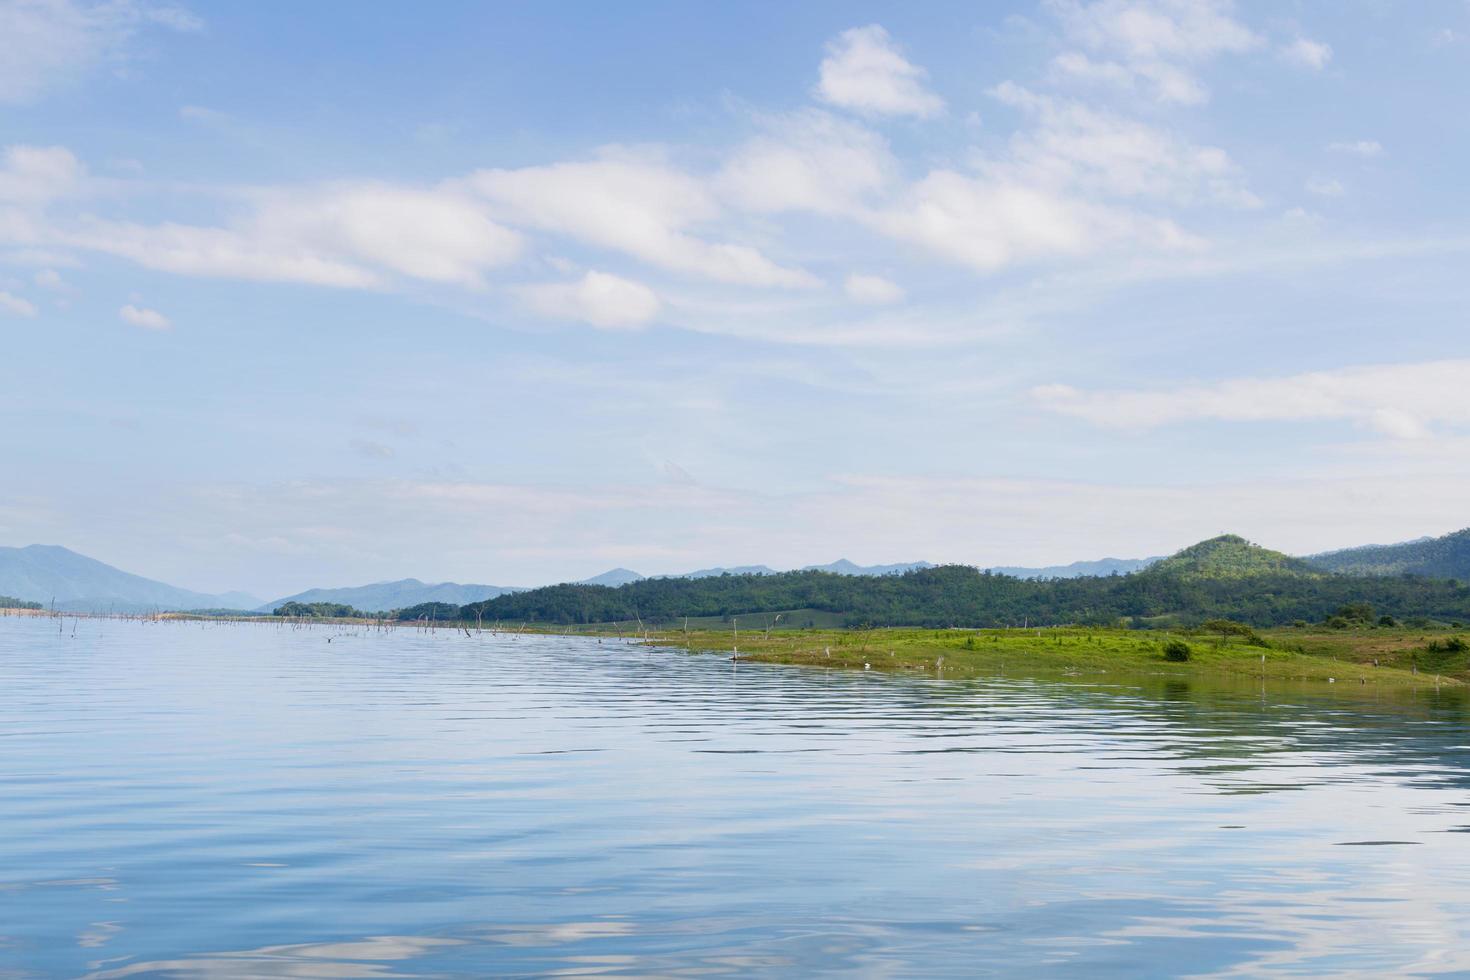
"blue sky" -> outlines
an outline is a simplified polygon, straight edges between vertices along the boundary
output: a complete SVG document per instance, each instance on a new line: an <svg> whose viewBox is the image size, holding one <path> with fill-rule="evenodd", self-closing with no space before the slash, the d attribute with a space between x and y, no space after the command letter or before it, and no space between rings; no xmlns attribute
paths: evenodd
<svg viewBox="0 0 1470 980"><path fill-rule="evenodd" d="M1470 524L1470 357L1465 350L1470 162L1470 5L1123 0L997 4L192 4L0 0L0 543L61 543L129 569L204 590L287 591L407 576L520 585L583 577L617 564L656 574L716 564L915 560L1017 565L1166 552L1226 529L1295 553L1444 532Z"/></svg>

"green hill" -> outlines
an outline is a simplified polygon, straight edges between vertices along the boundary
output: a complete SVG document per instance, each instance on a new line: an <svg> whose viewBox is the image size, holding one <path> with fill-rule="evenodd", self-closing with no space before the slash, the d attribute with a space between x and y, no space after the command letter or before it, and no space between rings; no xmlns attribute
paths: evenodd
<svg viewBox="0 0 1470 980"><path fill-rule="evenodd" d="M1306 559L1313 567L1326 571L1354 575L1395 575L1410 574L1438 578L1470 579L1470 527L1438 538L1428 538L1392 545L1373 545L1314 555Z"/></svg>
<svg viewBox="0 0 1470 980"><path fill-rule="evenodd" d="M789 626L817 619L852 627L889 625L946 626L1018 626L1048 624L1187 623L1225 617L1263 627L1303 621L1321 622L1349 606L1406 621L1470 621L1470 587L1447 579L1341 575L1320 571L1305 562L1227 534L1188 548L1144 571L1119 576L1029 580L983 572L969 566L943 566L894 575L860 577L813 571L755 575L727 575L697 579L646 579L616 588L581 584L560 585L503 596L459 608L459 617L474 622L589 624L619 622L648 625L675 625L684 619L758 617L747 622L759 629L780 613Z"/></svg>
<svg viewBox="0 0 1470 980"><path fill-rule="evenodd" d="M1256 545L1237 535L1225 534L1193 545L1153 565L1143 573L1147 575L1193 578L1224 579L1286 574L1313 575L1321 574L1306 561Z"/></svg>

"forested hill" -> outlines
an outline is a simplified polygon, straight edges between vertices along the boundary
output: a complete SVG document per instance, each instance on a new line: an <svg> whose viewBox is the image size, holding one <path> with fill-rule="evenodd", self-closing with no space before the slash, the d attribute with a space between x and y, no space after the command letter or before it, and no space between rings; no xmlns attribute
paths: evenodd
<svg viewBox="0 0 1470 980"><path fill-rule="evenodd" d="M1226 534L1198 543L1154 564L1151 569L1154 575L1212 579L1251 578L1268 575L1314 576L1321 573L1304 560L1256 545L1237 535Z"/></svg>
<svg viewBox="0 0 1470 980"><path fill-rule="evenodd" d="M1311 565L1322 570L1346 574L1369 575L1388 575L1405 574L1470 580L1470 528L1436 538L1429 538L1393 545L1372 545L1316 555L1306 559Z"/></svg>
<svg viewBox="0 0 1470 980"><path fill-rule="evenodd" d="M845 625L996 626L1072 623L1114 623L1121 619L1166 617L1187 621L1224 617L1264 626L1303 620L1322 621L1346 606L1370 604L1377 613L1403 619L1470 620L1470 587L1442 579L1346 576L1316 570L1301 561L1228 535L1195 545L1143 571L1124 576L1039 581L992 574L964 566L943 566L883 577L852 577L809 571L764 575L733 575L696 579L648 579L617 588L562 584L463 606L460 617L473 620L569 625L621 621L667 626L685 617L711 617L807 610L836 615Z"/></svg>

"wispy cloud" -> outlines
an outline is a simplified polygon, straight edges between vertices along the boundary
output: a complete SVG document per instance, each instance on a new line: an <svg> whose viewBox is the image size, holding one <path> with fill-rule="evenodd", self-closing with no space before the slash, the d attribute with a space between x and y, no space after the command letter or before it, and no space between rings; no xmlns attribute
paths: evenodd
<svg viewBox="0 0 1470 980"><path fill-rule="evenodd" d="M72 0L11 0L0 4L0 38L4 39L4 57L0 59L0 103L24 104L34 102L51 89L82 77L101 64L125 58L132 36L148 26L158 26L178 32L192 33L202 30L204 21L183 8L131 0L92 2Z"/></svg>
<svg viewBox="0 0 1470 980"><path fill-rule="evenodd" d="M1065 384L1036 387L1032 393L1039 406L1104 427L1139 430L1194 421L1267 422L1345 421L1398 440L1427 437L1435 426L1470 427L1470 403L1461 394L1470 384L1470 360L1448 360L1398 365L1377 365L1270 378L1244 378L1155 389L1086 391Z"/></svg>

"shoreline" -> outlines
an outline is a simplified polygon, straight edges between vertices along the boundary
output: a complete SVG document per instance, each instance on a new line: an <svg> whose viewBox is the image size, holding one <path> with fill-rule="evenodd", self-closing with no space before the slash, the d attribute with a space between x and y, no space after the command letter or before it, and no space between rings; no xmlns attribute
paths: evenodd
<svg viewBox="0 0 1470 980"><path fill-rule="evenodd" d="M645 645L727 655L735 661L959 679L993 676L1084 677L1153 675L1163 679L1211 675L1262 680L1409 688L1462 687L1469 658L1438 653L1427 633L1404 629L1368 631L1302 631L1291 627L1261 630L1266 646L1250 645L1238 637L1217 638L1197 633L1139 631L1116 628L1050 627L1019 629L926 629L895 627L866 630L805 629L733 631L704 627L690 630L630 628L625 624L569 627L530 623L490 627L454 621L438 623L359 618L306 618L214 615L182 612L138 613L90 613L4 608L0 616L140 622L205 622L273 625L277 627L338 626L491 634L614 637ZM1191 648L1188 662L1164 660L1162 647L1170 640L1181 640Z"/></svg>
<svg viewBox="0 0 1470 980"><path fill-rule="evenodd" d="M737 644L732 634L709 631L651 633L646 643L729 655L739 663L764 663L958 679L994 676L1086 677L1154 675L1162 679L1215 675L1257 680L1421 689L1464 686L1465 682L1449 673L1403 669L1358 647L1360 660L1343 654L1332 656L1282 647L1282 636L1263 630L1270 647L1260 647L1230 640L1220 643L1208 637L1154 636L1118 629L1057 628L1034 630L924 630L897 628L857 632L817 631L741 635ZM1168 639L1184 639L1192 650L1188 662L1165 661L1161 649Z"/></svg>

